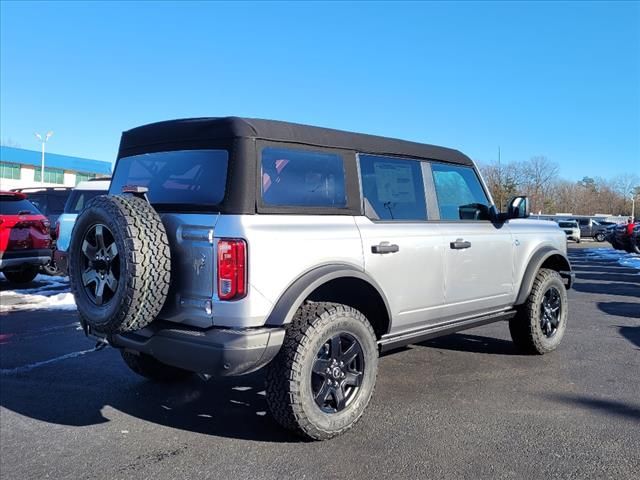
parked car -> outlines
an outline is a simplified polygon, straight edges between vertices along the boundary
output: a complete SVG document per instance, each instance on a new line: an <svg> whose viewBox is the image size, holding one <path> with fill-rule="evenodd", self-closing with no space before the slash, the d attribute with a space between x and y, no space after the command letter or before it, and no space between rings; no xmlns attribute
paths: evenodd
<svg viewBox="0 0 640 480"><path fill-rule="evenodd" d="M58 218L63 212L65 203L70 194L73 189L72 187L42 187L37 186L15 189L11 191L27 194L29 199L38 209L41 213L47 217L51 226L52 249L51 256L51 262L41 267L41 271L49 275L55 275L59 273L58 269L53 259L53 249L55 249L56 240L55 235L55 226Z"/></svg>
<svg viewBox="0 0 640 480"><path fill-rule="evenodd" d="M0 192L0 270L10 283L26 283L32 281L36 276L40 267L48 263L51 259L51 248L50 225L46 218L27 198L25 194L13 192Z"/></svg>
<svg viewBox="0 0 640 480"><path fill-rule="evenodd" d="M567 240L572 240L576 242L576 243L580 243L581 239L581 232L580 228L575 220L562 220L558 222L559 227L564 230Z"/></svg>
<svg viewBox="0 0 640 480"><path fill-rule="evenodd" d="M97 196L108 193L110 182L110 178L101 178L80 182L71 193L66 201L63 213L59 216L55 226L56 246L54 253L54 262L60 272L66 274L68 265L67 252L69 245L74 224L78 215L91 199Z"/></svg>
<svg viewBox="0 0 640 480"><path fill-rule="evenodd" d="M14 189L11 191L27 194L29 200L37 207L40 212L48 218L50 225L55 226L58 217L63 213L65 203L74 188L70 187L39 187L29 187Z"/></svg>
<svg viewBox="0 0 640 480"><path fill-rule="evenodd" d="M543 354L558 348L568 322L567 290L573 280L564 233L552 222L530 220L527 197L513 197L506 212L498 213L473 161L457 150L380 137L281 122L232 117L168 121L136 128L123 134L109 194L92 199L77 217L68 252L70 284L86 335L117 348L132 371L156 381L180 381L196 372L224 376L242 375L266 367L266 400L272 416L283 426L309 439L324 440L349 430L363 414L375 389L379 353L431 338L505 319L515 345L523 352Z"/></svg>
<svg viewBox="0 0 640 480"><path fill-rule="evenodd" d="M605 242L605 236L606 222L601 222L588 217L579 217L577 218L571 218L567 220L577 221L580 231L580 238L592 238L598 242Z"/></svg>
<svg viewBox="0 0 640 480"><path fill-rule="evenodd" d="M615 239L616 230L617 224L611 224L606 227L605 232L605 240L611 244L614 248L618 249L617 243Z"/></svg>
<svg viewBox="0 0 640 480"><path fill-rule="evenodd" d="M620 224L616 225L614 241L615 242L614 247L620 250L624 250L630 253L635 253L634 246L632 242L632 236L635 226L639 223L632 223L628 223Z"/></svg>
<svg viewBox="0 0 640 480"><path fill-rule="evenodd" d="M632 251L632 253L640 254L640 223L637 222L634 227L631 234L630 246Z"/></svg>

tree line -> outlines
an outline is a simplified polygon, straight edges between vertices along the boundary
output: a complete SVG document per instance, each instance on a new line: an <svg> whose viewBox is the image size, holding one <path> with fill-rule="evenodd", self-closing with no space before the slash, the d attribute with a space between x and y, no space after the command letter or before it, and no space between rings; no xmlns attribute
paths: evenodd
<svg viewBox="0 0 640 480"><path fill-rule="evenodd" d="M623 174L610 179L584 176L582 180L575 182L560 178L558 164L543 156L535 156L527 161L499 162L488 163L478 165L497 206L504 210L509 199L515 195L526 195L530 198L531 212L548 214L569 213L576 215L592 215L597 213L630 216L632 207L631 196L635 196L636 202L640 203L640 176L636 174ZM636 205L636 217L640 206Z"/></svg>

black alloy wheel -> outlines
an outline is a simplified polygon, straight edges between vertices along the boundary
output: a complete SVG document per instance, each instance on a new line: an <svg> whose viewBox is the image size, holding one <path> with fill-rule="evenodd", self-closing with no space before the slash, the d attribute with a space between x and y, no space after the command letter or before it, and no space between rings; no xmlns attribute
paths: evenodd
<svg viewBox="0 0 640 480"><path fill-rule="evenodd" d="M317 354L313 365L311 378L313 395L316 403L324 413L336 413L342 411L351 404L358 394L364 376L365 364L362 348L357 339L348 333L340 333L330 338L322 347Z"/></svg>
<svg viewBox="0 0 640 480"><path fill-rule="evenodd" d="M120 266L118 252L114 236L107 226L102 224L94 224L85 234L82 244L82 252L85 256L82 260L82 284L85 291L93 303L99 306L107 303L115 296L120 277Z"/></svg>
<svg viewBox="0 0 640 480"><path fill-rule="evenodd" d="M542 331L547 338L553 337L556 333L560 322L562 305L560 293L554 286L550 286L544 294L541 304L540 313L540 324Z"/></svg>

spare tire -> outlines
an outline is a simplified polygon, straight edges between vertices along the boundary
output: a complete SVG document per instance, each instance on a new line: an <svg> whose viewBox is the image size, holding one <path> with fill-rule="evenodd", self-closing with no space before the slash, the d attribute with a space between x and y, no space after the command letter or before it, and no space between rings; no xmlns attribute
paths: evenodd
<svg viewBox="0 0 640 480"><path fill-rule="evenodd" d="M155 319L164 305L170 287L170 250L167 235L159 215L146 200L130 195L109 195L96 197L89 202L77 218L72 234L69 250L69 272L71 288L81 318L93 331L106 334L130 332L145 327Z"/></svg>

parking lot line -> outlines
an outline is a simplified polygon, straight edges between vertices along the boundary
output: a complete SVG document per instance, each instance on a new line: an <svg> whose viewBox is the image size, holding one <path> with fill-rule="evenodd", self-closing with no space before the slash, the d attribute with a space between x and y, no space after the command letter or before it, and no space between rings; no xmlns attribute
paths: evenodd
<svg viewBox="0 0 640 480"><path fill-rule="evenodd" d="M30 364L18 367L7 369L0 369L0 376L6 376L18 374L28 372L36 368L55 363L64 360L78 357L99 350L95 347L91 349L73 352L46 360L37 362Z"/></svg>

